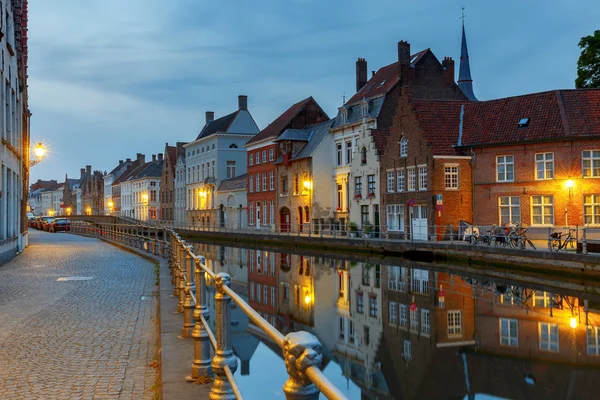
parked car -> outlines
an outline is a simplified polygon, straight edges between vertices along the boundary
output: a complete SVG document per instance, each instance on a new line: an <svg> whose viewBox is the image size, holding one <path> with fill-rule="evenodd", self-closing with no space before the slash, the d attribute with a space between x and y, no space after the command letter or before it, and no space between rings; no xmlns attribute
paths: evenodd
<svg viewBox="0 0 600 400"><path fill-rule="evenodd" d="M70 220L66 218L56 218L51 222L49 224L48 231L50 232L69 231L70 229Z"/></svg>
<svg viewBox="0 0 600 400"><path fill-rule="evenodd" d="M41 222L41 226L39 229L46 231L48 231L49 226L51 222L55 219L55 217L47 216L43 216Z"/></svg>

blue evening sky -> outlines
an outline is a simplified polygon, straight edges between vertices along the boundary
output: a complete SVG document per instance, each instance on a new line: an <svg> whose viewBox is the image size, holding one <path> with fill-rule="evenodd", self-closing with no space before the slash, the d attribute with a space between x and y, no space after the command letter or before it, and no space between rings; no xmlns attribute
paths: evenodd
<svg viewBox="0 0 600 400"><path fill-rule="evenodd" d="M409 40L413 52L429 47L439 59L451 55L459 65L461 5L466 7L466 25L475 95L484 100L574 86L580 38L600 28L600 3L596 0L507 0L502 2L442 0L417 1L389 0L256 0L252 1L160 0L46 0L29 2L29 84L32 143L43 141L50 149L47 159L31 170L31 180L78 178L79 169L90 163L94 169L111 170L120 159L135 158L135 153L155 154L163 151L165 142L192 141L203 126L205 111L215 111L216 118L236 110L238 94L249 95L249 108L261 130L291 104L312 95L330 116L335 115L344 95L355 93L355 61L359 56L367 59L369 72L397 60L397 41Z"/></svg>

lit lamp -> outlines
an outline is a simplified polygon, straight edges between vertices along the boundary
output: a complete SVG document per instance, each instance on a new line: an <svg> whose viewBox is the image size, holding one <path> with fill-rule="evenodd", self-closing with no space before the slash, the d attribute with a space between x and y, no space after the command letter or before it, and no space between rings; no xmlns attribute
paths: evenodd
<svg viewBox="0 0 600 400"><path fill-rule="evenodd" d="M142 200L144 203L148 203L148 196L145 192L142 196Z"/></svg>
<svg viewBox="0 0 600 400"><path fill-rule="evenodd" d="M306 305L308 305L310 304L312 299L311 298L310 294L308 290L306 290L305 293L304 301Z"/></svg>
<svg viewBox="0 0 600 400"><path fill-rule="evenodd" d="M49 216L53 216L54 214L54 210L49 210L48 213Z"/></svg>
<svg viewBox="0 0 600 400"><path fill-rule="evenodd" d="M70 216L72 211L72 208L71 207L67 207L66 212L67 210L67 215Z"/></svg>
<svg viewBox="0 0 600 400"><path fill-rule="evenodd" d="M576 316L575 318L574 316L570 318L570 323L569 323L571 328L575 329L577 326L577 321Z"/></svg>
<svg viewBox="0 0 600 400"><path fill-rule="evenodd" d="M310 180L307 180L303 182L304 189L306 190L310 190L312 186L312 184Z"/></svg>
<svg viewBox="0 0 600 400"><path fill-rule="evenodd" d="M89 207L87 207L86 212L88 215L91 215L91 208Z"/></svg>
<svg viewBox="0 0 600 400"><path fill-rule="evenodd" d="M42 161L46 152L46 149L41 142L38 142L36 146L35 146L33 150L35 157L35 159L30 161L30 167L31 167L37 164Z"/></svg>

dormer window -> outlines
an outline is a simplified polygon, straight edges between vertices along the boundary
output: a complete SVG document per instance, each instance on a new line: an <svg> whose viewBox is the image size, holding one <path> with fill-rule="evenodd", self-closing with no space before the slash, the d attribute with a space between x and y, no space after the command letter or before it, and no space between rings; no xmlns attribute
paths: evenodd
<svg viewBox="0 0 600 400"><path fill-rule="evenodd" d="M363 146L361 150L361 163L362 165L367 164L367 150L365 146Z"/></svg>
<svg viewBox="0 0 600 400"><path fill-rule="evenodd" d="M348 111L346 107L345 106L341 106L340 109L341 123L344 124L348 123Z"/></svg>
<svg viewBox="0 0 600 400"><path fill-rule="evenodd" d="M530 118L520 118L518 126L519 128L526 127L529 125Z"/></svg>
<svg viewBox="0 0 600 400"><path fill-rule="evenodd" d="M403 137L400 142L400 157L407 157L408 149L408 140L404 137Z"/></svg>
<svg viewBox="0 0 600 400"><path fill-rule="evenodd" d="M367 101L363 99L363 100L361 103L361 116L364 118L368 117L368 103Z"/></svg>
<svg viewBox="0 0 600 400"><path fill-rule="evenodd" d="M228 147L231 148L238 148L237 144L233 143Z"/></svg>

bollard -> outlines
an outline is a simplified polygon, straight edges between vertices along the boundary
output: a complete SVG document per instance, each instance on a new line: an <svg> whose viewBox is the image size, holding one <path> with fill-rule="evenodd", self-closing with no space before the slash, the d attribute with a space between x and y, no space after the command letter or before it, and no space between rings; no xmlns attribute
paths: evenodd
<svg viewBox="0 0 600 400"><path fill-rule="evenodd" d="M588 254L587 245L587 228L584 227L582 230L582 253L584 254Z"/></svg>
<svg viewBox="0 0 600 400"><path fill-rule="evenodd" d="M191 375L185 379L189 381L194 381L200 378L207 378L212 376L211 355L211 351L209 337L207 330L202 321L203 316L205 321L209 320L210 314L206 304L207 296L205 276L200 264L200 260L196 258L195 263L196 304L193 314L195 324L191 335L194 341L194 361L193 359Z"/></svg>
<svg viewBox="0 0 600 400"><path fill-rule="evenodd" d="M192 271L193 259L190 252L193 252L193 246L189 246L187 251L185 255L185 273L186 279L184 291L184 300L182 304L183 311L184 315L184 320L182 328L182 332L181 336L184 338L190 338L192 330L194 326L192 322L192 314L194 307L192 299L191 286Z"/></svg>
<svg viewBox="0 0 600 400"><path fill-rule="evenodd" d="M229 366L232 376L237 369L237 358L234 356L231 345L231 298L224 290L224 286L230 286L230 275L226 273L218 273L215 278L215 285L217 292L215 296L216 316L216 335L217 347L215 350L215 356L212 361L212 369L215 374L215 379L210 393L209 398L213 400L235 400L236 398L226 373L225 368Z"/></svg>
<svg viewBox="0 0 600 400"><path fill-rule="evenodd" d="M185 297L185 287L186 265L185 261L186 255L186 251L187 245L186 247L185 241L182 241L182 251L180 260L180 264L178 286L179 299L177 307L177 312L179 313L183 312L183 305Z"/></svg>
<svg viewBox="0 0 600 400"><path fill-rule="evenodd" d="M293 332L286 335L283 342L283 356L287 372L289 376L283 387L284 392L287 400L317 400L319 397L319 389L311 382L306 373L307 368L314 366L320 368L322 359L321 348L321 344L315 336L307 332L301 331L299 332Z"/></svg>

